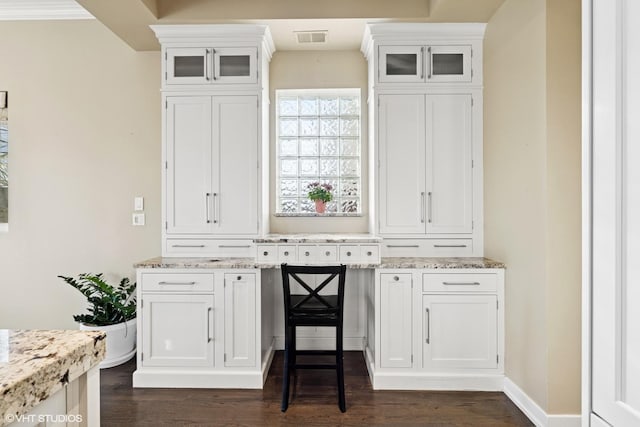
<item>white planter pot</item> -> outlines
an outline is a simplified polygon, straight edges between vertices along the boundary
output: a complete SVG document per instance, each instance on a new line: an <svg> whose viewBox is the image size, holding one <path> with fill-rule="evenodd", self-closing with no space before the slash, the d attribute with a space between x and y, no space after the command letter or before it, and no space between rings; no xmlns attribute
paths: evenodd
<svg viewBox="0 0 640 427"><path fill-rule="evenodd" d="M107 326L91 326L80 324L80 330L96 330L106 332L106 353L105 358L99 365L100 369L108 368L120 365L127 361L136 354L136 345L137 319L135 318L125 322Z"/></svg>

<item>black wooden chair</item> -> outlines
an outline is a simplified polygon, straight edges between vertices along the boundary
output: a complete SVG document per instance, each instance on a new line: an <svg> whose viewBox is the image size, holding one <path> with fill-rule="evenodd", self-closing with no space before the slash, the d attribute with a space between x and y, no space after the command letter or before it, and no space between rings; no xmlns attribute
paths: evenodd
<svg viewBox="0 0 640 427"><path fill-rule="evenodd" d="M281 264L284 296L285 326L285 341L282 402L281 407L282 412L287 411L289 400L290 376L297 369L335 369L337 373L339 407L342 412L346 412L344 385L343 350L343 315L346 266L294 266ZM296 330L298 326L329 327L336 327L336 350L296 350ZM335 364L298 364L295 358L299 355L335 355ZM328 293L326 287L337 278L337 293ZM320 277L321 283L317 284L305 282L305 278L309 276ZM292 285L297 282L300 286L292 294ZM292 284L291 278L295 280Z"/></svg>

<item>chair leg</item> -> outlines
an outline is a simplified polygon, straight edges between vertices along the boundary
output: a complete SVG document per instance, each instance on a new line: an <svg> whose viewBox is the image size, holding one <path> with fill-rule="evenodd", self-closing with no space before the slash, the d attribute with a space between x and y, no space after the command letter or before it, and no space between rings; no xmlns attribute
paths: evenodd
<svg viewBox="0 0 640 427"><path fill-rule="evenodd" d="M339 325L336 329L336 365L337 369L338 391L339 405L340 411L344 413L346 410L345 396L344 377L343 352L343 334L342 327Z"/></svg>
<svg viewBox="0 0 640 427"><path fill-rule="evenodd" d="M287 325L285 328L285 344L284 355L283 378L282 400L281 403L281 411L284 412L288 409L290 379L291 367L290 369L291 341L291 327Z"/></svg>

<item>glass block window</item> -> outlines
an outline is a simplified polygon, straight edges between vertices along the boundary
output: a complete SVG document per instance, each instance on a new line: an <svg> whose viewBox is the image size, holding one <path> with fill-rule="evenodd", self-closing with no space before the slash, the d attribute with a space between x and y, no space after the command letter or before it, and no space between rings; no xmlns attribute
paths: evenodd
<svg viewBox="0 0 640 427"><path fill-rule="evenodd" d="M312 182L329 183L333 188L333 200L327 204L326 213L361 213L361 184L360 93L359 89L325 90L280 90L276 92L277 182L277 213L315 213L315 205L307 196L307 185Z"/></svg>

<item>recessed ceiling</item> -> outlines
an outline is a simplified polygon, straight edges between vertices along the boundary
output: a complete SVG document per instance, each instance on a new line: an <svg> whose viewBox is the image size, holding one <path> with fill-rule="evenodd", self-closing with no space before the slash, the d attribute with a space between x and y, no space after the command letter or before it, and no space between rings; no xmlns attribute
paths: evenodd
<svg viewBox="0 0 640 427"><path fill-rule="evenodd" d="M95 17L135 50L159 50L159 45L149 25L162 24L253 23L269 25L277 50L359 50L366 23L390 21L401 22L487 22L505 0L325 0L318 2L301 0L83 0L0 0L0 20L39 19L91 19ZM326 43L297 43L295 31L312 31L316 30L327 31Z"/></svg>

